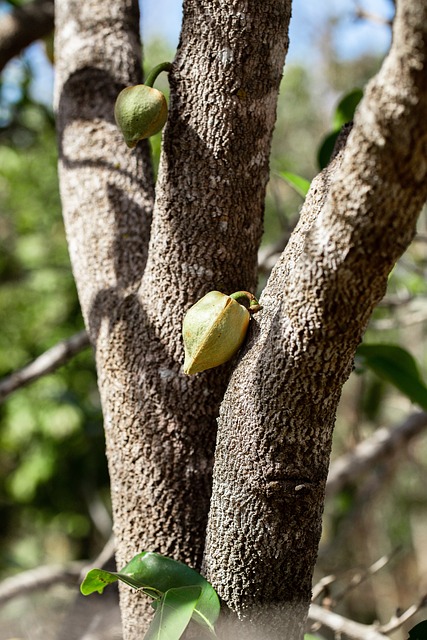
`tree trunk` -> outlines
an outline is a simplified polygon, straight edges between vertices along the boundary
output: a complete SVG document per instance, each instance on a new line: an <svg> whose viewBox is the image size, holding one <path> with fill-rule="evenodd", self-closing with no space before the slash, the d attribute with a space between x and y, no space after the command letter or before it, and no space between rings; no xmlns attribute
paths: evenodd
<svg viewBox="0 0 427 640"><path fill-rule="evenodd" d="M427 194L427 4L402 0L397 5L392 48L379 74L368 86L345 147L326 171L313 182L296 230L269 281L261 299L264 309L252 324L251 342L232 376L221 407L205 562L206 574L227 605L254 628L254 637L272 640L301 638L310 599L312 572L316 558L335 413L343 385L352 369L354 354L375 305L383 295L391 269L414 235L417 216ZM246 628L241 637L252 637Z"/></svg>
<svg viewBox="0 0 427 640"><path fill-rule="evenodd" d="M56 36L58 132L59 136L61 196L71 258L84 317L95 351L104 417L119 567L141 550L156 550L201 568L209 503L218 410L229 376L232 364L192 377L184 376L181 325L184 311L208 290L218 289L227 293L255 287L257 251L261 235L264 194L268 176L268 161L278 92L287 44L290 2L267 0L248 9L243 1L185 0L181 40L170 78L171 89L170 112L165 132L154 209L151 171L147 144L128 151L113 122L113 104L121 87L140 81L137 1L125 0L109 3L100 0L57 0L57 32ZM120 593L125 640L140 640L145 627L146 602L126 588Z"/></svg>

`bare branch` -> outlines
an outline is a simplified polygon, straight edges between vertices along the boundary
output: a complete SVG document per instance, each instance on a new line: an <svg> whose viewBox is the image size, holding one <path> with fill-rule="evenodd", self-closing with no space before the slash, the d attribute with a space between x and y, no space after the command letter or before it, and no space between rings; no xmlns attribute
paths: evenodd
<svg viewBox="0 0 427 640"><path fill-rule="evenodd" d="M326 487L326 497L330 498L340 491L346 484L356 479L361 475L376 465L378 461L402 449L408 441L420 434L427 426L427 413L419 412L411 415L400 425L392 429L383 428L379 429L369 438L355 447L353 451L342 456L332 463L330 469Z"/></svg>
<svg viewBox="0 0 427 640"><path fill-rule="evenodd" d="M381 633L388 634L392 633L399 628L412 617L421 609L427 606L427 592L419 599L418 603L412 605L399 615L393 616L389 622L385 624L377 628Z"/></svg>
<svg viewBox="0 0 427 640"><path fill-rule="evenodd" d="M361 6L357 6L355 13L357 19L364 20L391 27L393 22L392 19L388 19L380 15L370 12L366 10Z"/></svg>
<svg viewBox="0 0 427 640"><path fill-rule="evenodd" d="M394 558L399 549L396 549L389 554L384 555L367 568L353 572L346 586L336 595L332 598L331 603L334 606L348 594L352 590L359 586L363 582L377 573ZM332 573L331 575L325 576L313 587L312 598L312 603L314 601L329 590L330 585L338 581L340 576ZM348 575L349 571L345 571L345 575Z"/></svg>
<svg viewBox="0 0 427 640"><path fill-rule="evenodd" d="M389 622L383 625L365 625L346 618L336 613L313 603L310 607L308 619L313 622L317 622L316 627L322 625L327 627L338 633L344 633L354 640L381 640L389 637L389 634L397 630L420 610L427 605L427 593L421 597L417 603L413 604L400 614L392 617ZM379 560L370 567L369 571L372 569L371 575L384 565L389 558L385 557ZM335 580L335 576L328 576L318 583L326 585L330 584Z"/></svg>
<svg viewBox="0 0 427 640"><path fill-rule="evenodd" d="M4 68L8 61L20 53L22 50L33 42L49 34L54 29L54 4L53 0L36 0L20 7L15 7L11 13L3 16L0 21L0 71Z"/></svg>
<svg viewBox="0 0 427 640"><path fill-rule="evenodd" d="M37 379L55 370L68 361L75 355L91 344L86 331L82 331L60 342L41 355L32 362L23 368L0 381L0 403L10 394L18 389L27 385Z"/></svg>
<svg viewBox="0 0 427 640"><path fill-rule="evenodd" d="M334 612L328 610L316 604L311 604L309 611L309 620L325 626L337 633L344 633L353 640L388 640L388 636L384 635L378 631L376 627L372 625L367 625L359 623L344 617Z"/></svg>
<svg viewBox="0 0 427 640"><path fill-rule="evenodd" d="M82 570L86 565L81 562L75 562L65 566L42 566L5 579L0 585L0 605L4 604L8 601L12 599L40 589L45 589L59 583L64 584L75 585L79 582Z"/></svg>
<svg viewBox="0 0 427 640"><path fill-rule="evenodd" d="M37 568L22 572L14 576L7 578L0 583L0 606L14 598L42 589L46 589L57 584L68 584L72 586L79 584L88 570L94 567L102 568L111 562L111 560L114 555L114 539L112 535L101 551L97 558L90 562L84 561L77 561L64 566L50 565L37 567Z"/></svg>
<svg viewBox="0 0 427 640"><path fill-rule="evenodd" d="M398 328L411 326L424 323L427 319L427 313L425 309L419 309L408 313L403 317L399 319L395 317L379 319L373 322L371 326L379 331L384 331Z"/></svg>

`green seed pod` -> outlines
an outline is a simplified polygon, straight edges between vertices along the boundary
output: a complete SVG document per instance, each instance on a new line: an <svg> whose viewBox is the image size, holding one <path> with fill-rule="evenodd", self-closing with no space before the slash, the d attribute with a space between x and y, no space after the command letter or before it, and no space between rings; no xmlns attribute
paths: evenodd
<svg viewBox="0 0 427 640"><path fill-rule="evenodd" d="M115 105L114 113L116 122L124 137L127 146L131 148L135 147L138 141L150 137L162 129L167 119L168 111L167 103L164 94L156 89L146 85L142 84L125 88L118 95Z"/></svg>
<svg viewBox="0 0 427 640"><path fill-rule="evenodd" d="M202 298L186 312L183 323L183 333L185 356L184 373L191 375L222 364L231 359L243 343L248 328L250 317L250 311L255 312L260 308L254 296L246 292L238 292L229 296L217 291L211 291ZM235 300L244 298L250 310Z"/></svg>

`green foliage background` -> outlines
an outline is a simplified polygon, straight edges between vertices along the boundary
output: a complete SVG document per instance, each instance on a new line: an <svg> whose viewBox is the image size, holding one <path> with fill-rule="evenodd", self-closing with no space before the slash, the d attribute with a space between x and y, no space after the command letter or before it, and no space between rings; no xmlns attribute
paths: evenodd
<svg viewBox="0 0 427 640"><path fill-rule="evenodd" d="M100 535L90 515L97 503L108 504L108 476L105 461L101 414L92 355L88 349L56 372L13 394L0 408L0 571L29 567L44 562L84 556L92 553ZM29 99L29 82L24 82L19 99L13 106L7 124L0 133L0 242L0 376L4 377L23 366L59 341L82 329L83 325L68 256L61 214L56 165L57 160L54 122L51 111Z"/></svg>

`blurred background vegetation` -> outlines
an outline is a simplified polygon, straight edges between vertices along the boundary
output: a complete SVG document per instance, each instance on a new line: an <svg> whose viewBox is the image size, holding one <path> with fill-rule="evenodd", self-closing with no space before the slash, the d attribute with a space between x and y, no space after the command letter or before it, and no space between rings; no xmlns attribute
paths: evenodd
<svg viewBox="0 0 427 640"><path fill-rule="evenodd" d="M105 455L101 413L92 351L87 348L57 371L10 395L0 406L0 578L43 564L95 557L111 534L108 476ZM6 377L57 343L84 328L67 252L57 181L55 128L52 107L35 99L32 90L36 69L25 54L10 63L0 81L0 378ZM338 577L329 596L340 598L357 570L368 566L387 553L393 557L376 576L348 593L337 609L349 617L367 623L377 619L388 620L398 607L405 608L427 592L427 436L423 433L400 452L384 459L356 482L348 485L326 504L324 531L315 580L332 573ZM332 37L320 38L317 68L295 61L285 67L271 158L271 178L267 192L264 239L261 254L264 261L280 247L295 225L303 199L280 175L285 170L310 179L319 171L317 156L323 139L332 130L334 110L341 97L357 87L362 89L381 64L381 57L366 54L356 59L344 60L335 51ZM426 371L427 296L426 275L427 219L425 213L420 217L418 237L391 274L387 296L375 313L366 335L366 342L402 345L415 357L422 374ZM369 370L353 373L345 387L337 419L333 459L349 451L382 426L394 427L417 409L406 396ZM146 69L175 55L166 42L153 38L145 44ZM152 140L153 160L158 163L161 135ZM337 22L331 21L323 33L332 35ZM260 271L260 287L265 282L269 266ZM396 640L408 637L404 630L392 635ZM159 87L167 91L167 80L159 78Z"/></svg>

